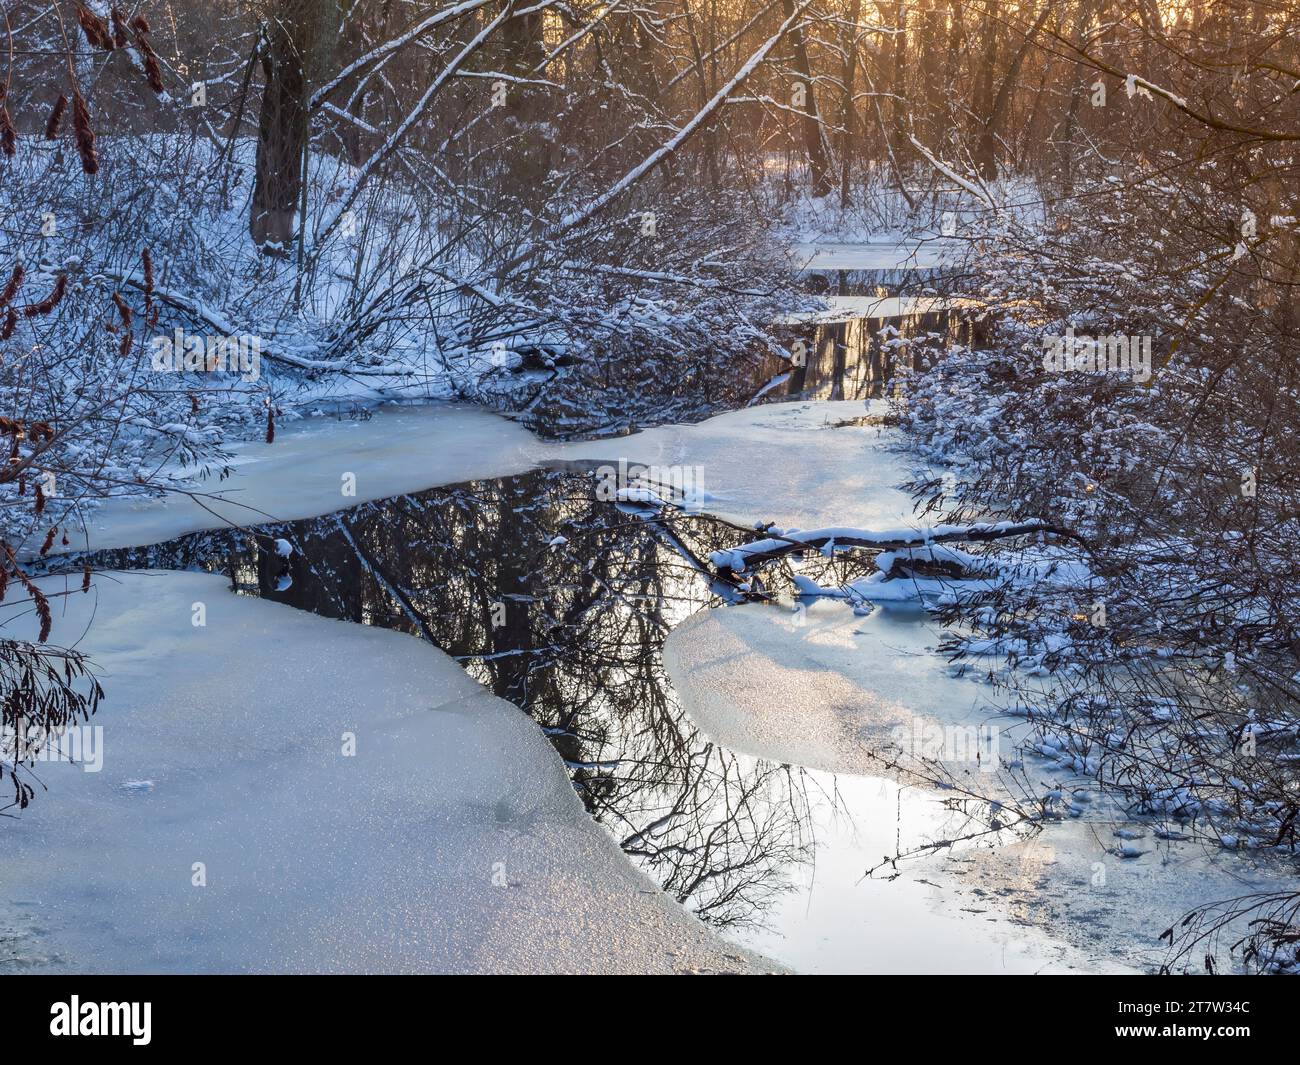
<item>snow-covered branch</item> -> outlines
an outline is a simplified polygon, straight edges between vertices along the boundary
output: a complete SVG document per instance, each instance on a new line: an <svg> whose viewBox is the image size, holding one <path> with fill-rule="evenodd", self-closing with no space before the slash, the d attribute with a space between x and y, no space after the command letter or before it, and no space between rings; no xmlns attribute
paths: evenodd
<svg viewBox="0 0 1300 1065"><path fill-rule="evenodd" d="M1070 539L1079 539L1075 532L1044 522L1032 520L1018 522L978 523L966 525L939 525L927 528L875 531L849 527L831 527L805 531L790 531L780 534L773 532L767 537L739 547L711 552L710 559L718 569L739 572L756 568L788 554L812 550L827 554L850 548L877 550L900 550L954 542L985 542L1023 536L1046 535Z"/></svg>

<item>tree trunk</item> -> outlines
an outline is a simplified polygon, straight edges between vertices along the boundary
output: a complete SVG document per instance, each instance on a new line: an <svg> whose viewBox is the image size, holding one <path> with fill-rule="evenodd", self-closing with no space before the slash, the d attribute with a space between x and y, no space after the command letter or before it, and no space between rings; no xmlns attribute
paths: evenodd
<svg viewBox="0 0 1300 1065"><path fill-rule="evenodd" d="M983 52L972 105L972 110L978 122L981 134L975 160L979 172L987 179L990 169L996 177L996 161L991 155L991 143L985 141L982 132L992 112L994 91L993 87L998 52L999 0L991 0L984 21L982 32Z"/></svg>
<svg viewBox="0 0 1300 1065"><path fill-rule="evenodd" d="M856 110L854 102L854 92L857 54L857 30L860 14L860 0L851 0L848 20L842 32L841 42L844 53L844 65L842 82L843 92L841 123L842 127L840 157L841 181L840 186L840 202L842 209L849 206L851 187L851 170L853 139L856 122Z"/></svg>
<svg viewBox="0 0 1300 1065"><path fill-rule="evenodd" d="M939 147L944 142L946 129L943 119L944 103L942 69L942 60L944 37L944 19L938 0L931 0L920 12L916 50L921 71L921 90L924 107L921 135L928 143Z"/></svg>
<svg viewBox="0 0 1300 1065"><path fill-rule="evenodd" d="M1057 158L1064 197L1068 199L1073 194L1074 172L1073 141L1078 122L1078 114L1083 96L1088 90L1088 70L1080 59L1075 58L1073 65L1073 88L1063 130L1057 148ZM1077 13L1073 39L1076 48L1081 48L1092 17L1093 0L1082 0Z"/></svg>
<svg viewBox="0 0 1300 1065"><path fill-rule="evenodd" d="M891 118L890 138L893 151L897 157L905 157L908 140L906 121L907 117L907 68L906 28L908 13L906 0L896 0L894 22L895 33L892 39Z"/></svg>
<svg viewBox="0 0 1300 1065"><path fill-rule="evenodd" d="M813 79L802 26L796 25L790 29L794 56L794 65L806 88L803 111L801 120L812 187L815 196L825 196L833 191L833 180L816 101ZM793 18L795 10L794 0L782 0L786 20Z"/></svg>
<svg viewBox="0 0 1300 1065"><path fill-rule="evenodd" d="M959 109L954 107L949 95L953 92L952 87L958 85L963 40L965 36L962 5L959 0L949 0L949 24L943 71L943 84L945 88L943 104L944 115L939 144L945 143Z"/></svg>
<svg viewBox="0 0 1300 1065"><path fill-rule="evenodd" d="M997 137L1002 120L1010 108L1012 93L1019 71L1036 35L1052 11L1052 4L1047 2L1033 25L1026 34L1004 77L996 96L987 112L976 155L981 175L985 180L991 181L997 179L996 150Z"/></svg>
<svg viewBox="0 0 1300 1065"><path fill-rule="evenodd" d="M688 3L683 6L686 27L692 49L693 61L698 81L698 98L700 107L705 107L712 94L704 64L703 55L692 12ZM717 157L717 134L716 127L711 126L703 136L704 149L701 155L702 178L708 187L713 190L719 189L721 183Z"/></svg>
<svg viewBox="0 0 1300 1065"><path fill-rule="evenodd" d="M542 61L546 55L543 38L543 11L531 11L525 14L517 14L506 21L501 28L506 71L520 76L528 76ZM519 4L521 9L532 5Z"/></svg>
<svg viewBox="0 0 1300 1065"><path fill-rule="evenodd" d="M337 28L339 13L334 3L323 0L274 0L266 23L261 58L265 84L259 119L259 132L248 230L254 242L268 252L284 256L293 238L304 178L303 170L309 133L308 94L309 78L320 48Z"/></svg>

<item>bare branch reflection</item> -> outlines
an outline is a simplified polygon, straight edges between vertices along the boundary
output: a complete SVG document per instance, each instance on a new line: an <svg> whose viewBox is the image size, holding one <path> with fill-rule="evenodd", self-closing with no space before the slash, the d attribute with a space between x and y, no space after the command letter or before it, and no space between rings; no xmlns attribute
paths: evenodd
<svg viewBox="0 0 1300 1065"><path fill-rule="evenodd" d="M578 470L539 470L521 476L469 483L357 506L319 519L192 535L164 545L96 555L96 567L198 567L230 576L234 589L326 616L390 628L426 638L456 658L488 689L525 710L539 723L567 764L577 795L664 890L715 925L755 924L812 855L810 804L804 771L735 754L704 739L685 715L662 668L661 647L673 624L716 601L693 559L732 545L737 533L708 522L677 519L670 530L595 500L590 477ZM295 547L288 561L273 550L278 537Z"/></svg>

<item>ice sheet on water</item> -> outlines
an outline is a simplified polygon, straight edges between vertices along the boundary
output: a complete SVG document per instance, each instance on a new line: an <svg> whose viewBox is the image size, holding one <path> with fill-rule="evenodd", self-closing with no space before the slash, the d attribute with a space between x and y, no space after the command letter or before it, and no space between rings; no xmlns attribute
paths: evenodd
<svg viewBox="0 0 1300 1065"><path fill-rule="evenodd" d="M684 503L690 508L749 523L775 520L779 524L850 524L884 529L909 523L911 500L895 486L909 475L909 464L891 447L900 441L894 430L843 424L880 409L853 400L780 404L733 411L698 424L657 427L623 438L574 443L544 443L519 424L479 408L460 406L382 408L367 420L306 419L278 430L275 443L251 442L238 446L230 478L203 482L199 501L179 493L156 500L111 499L92 515L86 537L73 530L69 550L141 546L231 522L243 525L316 516L363 502L467 480L520 473L544 461L594 460L689 468Z"/></svg>
<svg viewBox="0 0 1300 1065"><path fill-rule="evenodd" d="M5 960L42 970L196 972L225 971L661 971L760 968L764 963L718 939L637 872L577 799L556 753L529 717L490 694L435 647L394 632L319 618L281 605L232 595L224 578L194 573L116 574L68 598L53 635L80 634L93 609L96 620L81 644L101 673L109 695L92 722L103 727L103 773L54 762L39 767L51 789L5 827L5 886L0 898L0 925L16 899L37 898L34 931ZM33 619L6 605L6 636L30 638ZM206 625L192 625L194 603L206 604Z"/></svg>
<svg viewBox="0 0 1300 1065"><path fill-rule="evenodd" d="M252 441L236 446L232 474L223 481L212 477L198 485L199 499L176 493L160 499L123 498L110 500L92 514L86 536L73 530L69 550L96 550L152 544L204 529L319 516L355 504L458 481L518 473L533 466L537 441L527 430L498 415L470 406L433 405L382 409L364 421L319 417L292 423L278 430L274 444Z"/></svg>
<svg viewBox="0 0 1300 1065"><path fill-rule="evenodd" d="M915 785L890 794L888 805L877 801L885 765L870 753L886 744L939 757L979 794L996 794L999 783L970 758L970 736L983 757L990 747L978 729L996 726L992 746L1008 765L1017 762L1015 723L987 712L988 687L950 674L933 650L940 636L923 612L889 608L856 618L844 603L831 600L803 604L803 610L760 604L699 613L675 628L665 644L665 665L686 711L712 741L756 756L839 774L818 782L821 791L843 800L844 816L827 824L818 841L817 880L780 920L787 945L777 948L761 935L747 941L801 967L866 965L893 948L887 921L863 922L862 869L881 859L872 837L873 824L926 826L926 811L941 808L944 793ZM961 946L959 955L925 947L928 964L995 971L1000 920L1018 921L1031 958L1051 955L1033 925L1084 950L1089 968L1120 963L1152 969L1162 960L1157 933L1197 904L1276 886L1285 870L1238 863L1228 851L1212 854L1161 824L1131 819L1122 810L1082 786L1087 774L1043 763L1034 766L1030 776L1050 784L1042 794L1064 818L1028 840L972 849L958 861L928 860L893 886L899 896L874 904L898 916L915 948L942 937ZM983 923L948 931L942 916L970 890L980 895ZM934 913L916 906L925 890L934 892ZM909 962L902 951L888 962L902 972ZM1061 763L1062 749L1048 748L1049 761Z"/></svg>

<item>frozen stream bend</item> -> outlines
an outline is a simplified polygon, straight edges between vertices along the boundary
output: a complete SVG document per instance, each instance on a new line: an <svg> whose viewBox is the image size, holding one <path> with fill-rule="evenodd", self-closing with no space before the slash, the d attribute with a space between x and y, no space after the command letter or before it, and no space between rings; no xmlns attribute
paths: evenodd
<svg viewBox="0 0 1300 1065"><path fill-rule="evenodd" d="M893 848L945 837L939 797L874 775L863 752L880 733L921 715L968 723L979 719L980 687L950 678L927 648L935 639L921 614L879 613L860 619L838 604L824 603L809 612L817 623L794 632L784 611L756 606L695 614L669 638L665 659L685 709L705 733L740 754L807 766L814 794L839 796L838 801L811 803L817 861L771 910L770 931L738 931L740 939L801 970L1072 970L1112 966L1119 958L1141 964L1156 909L1168 897L1169 885L1145 869L1140 882L1126 883L1144 863L1114 863L1106 856L1107 828L1086 832L1073 823L1020 846L955 853L909 869L899 879L862 881L862 870ZM340 469L371 453L373 475L358 476L359 497L374 499L428 480L431 467L447 481L549 462L630 462L697 467L710 510L741 521L774 520L785 527L833 524L886 527L909 524L910 502L893 487L907 472L888 432L850 423L864 415L861 403L787 403L733 412L696 426L659 428L627 438L572 445L544 444L482 412L463 411L442 420L424 411L381 412L371 422L304 425L313 446L294 448L295 429L284 452L252 445L228 491L265 497L278 517L305 517L337 510ZM153 542L175 534L178 518L165 504L110 504L92 535L95 546ZM683 966L708 968L755 963L751 957L722 953ZM457 454L473 458L465 470L445 458L446 433L455 433ZM473 962L434 951L428 967L470 967ZM1111 874L1109 892L1094 884L1098 860ZM296 480L281 454L309 466ZM37 804L54 810L61 785ZM417 957L407 957L394 967L422 966ZM561 969L582 955L557 955ZM537 967L535 952L517 966ZM454 790L437 801L456 805ZM584 939L582 929L556 933ZM1170 866L1170 854L1151 859ZM101 715L120 710L110 701Z"/></svg>

